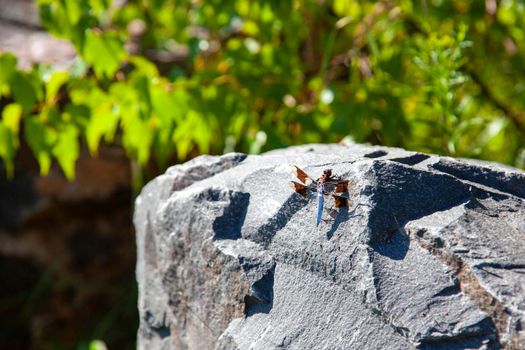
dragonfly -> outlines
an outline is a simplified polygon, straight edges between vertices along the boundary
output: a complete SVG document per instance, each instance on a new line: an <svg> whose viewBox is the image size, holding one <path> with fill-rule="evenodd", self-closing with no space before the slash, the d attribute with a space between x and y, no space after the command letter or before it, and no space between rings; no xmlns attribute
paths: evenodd
<svg viewBox="0 0 525 350"><path fill-rule="evenodd" d="M305 172L297 166L294 165L296 176L300 182L292 181L293 184L297 193L306 198L308 191L316 192L317 202L317 226L320 224L323 210L325 196L328 195L334 198L336 208L348 207L348 202L347 193L349 180L345 180L333 175L331 169L324 170L322 176L316 180L311 177Z"/></svg>

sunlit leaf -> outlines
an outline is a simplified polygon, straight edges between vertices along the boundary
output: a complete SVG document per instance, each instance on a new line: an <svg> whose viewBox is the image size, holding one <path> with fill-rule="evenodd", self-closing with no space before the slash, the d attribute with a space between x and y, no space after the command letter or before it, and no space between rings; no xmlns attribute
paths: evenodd
<svg viewBox="0 0 525 350"><path fill-rule="evenodd" d="M101 340L92 340L89 344L88 350L107 350L107 346L105 342Z"/></svg>
<svg viewBox="0 0 525 350"><path fill-rule="evenodd" d="M202 123L201 115L194 111L190 110L186 116L184 121L175 128L172 139L176 146L178 158L184 159L189 153L194 145L195 137L200 137L201 146L204 146L205 139L201 136L196 135L200 130Z"/></svg>
<svg viewBox="0 0 525 350"><path fill-rule="evenodd" d="M132 63L140 73L141 74L151 77L155 77L159 75L158 70L156 66L150 61L143 57L139 56L130 56L128 59L130 63Z"/></svg>
<svg viewBox="0 0 525 350"><path fill-rule="evenodd" d="M57 135L58 137L56 142L53 147L52 151L68 180L73 180L75 173L75 164L79 154L78 128L70 124L65 124Z"/></svg>
<svg viewBox="0 0 525 350"><path fill-rule="evenodd" d="M361 12L361 8L360 7L359 2L355 1L341 0L334 0L333 4L333 8L335 12L339 15L343 17L346 16L353 18L357 17L359 16Z"/></svg>
<svg viewBox="0 0 525 350"><path fill-rule="evenodd" d="M505 141L504 129L508 126L508 121L503 118L498 118L487 124L484 131L479 137L479 143L485 147L489 148L496 149L501 147Z"/></svg>
<svg viewBox="0 0 525 350"><path fill-rule="evenodd" d="M58 92L62 85L68 81L69 77L68 72L64 71L58 71L51 74L51 78L47 81L45 85L46 91L46 102L49 103L53 101L56 97Z"/></svg>
<svg viewBox="0 0 525 350"><path fill-rule="evenodd" d="M28 143L36 157L40 167L41 174L44 175L48 173L51 165L51 151L57 139L57 132L42 124L37 118L32 117L25 120L25 138L28 142Z"/></svg>
<svg viewBox="0 0 525 350"><path fill-rule="evenodd" d="M149 159L154 138L153 131L148 124L148 122L143 120L135 113L127 113L127 115L122 118L122 126L124 132L122 142L128 153L142 165L145 165Z"/></svg>
<svg viewBox="0 0 525 350"><path fill-rule="evenodd" d="M6 94L9 90L9 83L16 69L17 59L14 55L2 53L0 53L0 96Z"/></svg>
<svg viewBox="0 0 525 350"><path fill-rule="evenodd" d="M250 36L255 36L258 34L259 30L258 26L257 25L254 21L245 21L243 24L243 32Z"/></svg>
<svg viewBox="0 0 525 350"><path fill-rule="evenodd" d="M111 141L117 129L119 117L111 110L110 106L105 107L101 106L96 109L88 123L86 131L86 140L91 154L96 155L100 141L104 135L107 141Z"/></svg>
<svg viewBox="0 0 525 350"><path fill-rule="evenodd" d="M311 142L337 142L346 137L359 142L367 142L464 157L479 157L522 165L518 151L525 148L525 80L522 67L525 56L525 7L516 1L483 2L405 1L396 2L352 1L272 1L268 2L164 0L112 2L108 0L37 0L42 24L49 32L72 43L79 53L69 72L58 72L50 65L37 65L28 71L17 70L14 55L0 54L0 100L3 130L2 158L12 160L19 130L25 130L25 137L45 173L55 157L70 179L74 172L75 142L85 141L92 155L96 155L101 140L122 145L131 159L143 165L153 161L166 166L165 160L182 161L199 153L233 150L258 153L271 148Z"/></svg>
<svg viewBox="0 0 525 350"><path fill-rule="evenodd" d="M2 114L2 124L15 135L19 135L18 134L20 126L20 122L22 117L22 106L15 103L11 103L4 107Z"/></svg>
<svg viewBox="0 0 525 350"><path fill-rule="evenodd" d="M69 20L72 25L76 25L79 21L83 14L84 9L83 8L85 4L83 0L78 1L66 0L64 3L66 11L67 16Z"/></svg>
<svg viewBox="0 0 525 350"><path fill-rule="evenodd" d="M15 148L14 146L15 142L13 133L4 125L0 123L0 157L4 162L4 163L8 177L12 178L14 174L14 164Z"/></svg>
<svg viewBox="0 0 525 350"><path fill-rule="evenodd" d="M87 30L83 54L84 59L93 66L94 71L99 78L104 77L112 77L120 66L122 60L124 56L124 50L122 42L118 38L116 34L109 32L100 32L92 30Z"/></svg>

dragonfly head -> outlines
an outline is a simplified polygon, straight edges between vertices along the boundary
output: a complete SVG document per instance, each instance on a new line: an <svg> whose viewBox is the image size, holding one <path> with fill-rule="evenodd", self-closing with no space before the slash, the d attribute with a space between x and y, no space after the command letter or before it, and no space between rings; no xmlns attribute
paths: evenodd
<svg viewBox="0 0 525 350"><path fill-rule="evenodd" d="M332 171L331 169L327 169L323 171L323 174L320 179L319 179L321 183L322 183L326 182L330 180L332 175Z"/></svg>

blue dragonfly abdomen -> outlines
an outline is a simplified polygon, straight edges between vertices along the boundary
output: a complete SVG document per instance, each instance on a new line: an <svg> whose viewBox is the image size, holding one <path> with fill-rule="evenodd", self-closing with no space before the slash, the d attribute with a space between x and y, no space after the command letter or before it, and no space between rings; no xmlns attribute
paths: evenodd
<svg viewBox="0 0 525 350"><path fill-rule="evenodd" d="M321 221L324 203L324 195L322 189L319 189L317 192L317 226L319 225Z"/></svg>

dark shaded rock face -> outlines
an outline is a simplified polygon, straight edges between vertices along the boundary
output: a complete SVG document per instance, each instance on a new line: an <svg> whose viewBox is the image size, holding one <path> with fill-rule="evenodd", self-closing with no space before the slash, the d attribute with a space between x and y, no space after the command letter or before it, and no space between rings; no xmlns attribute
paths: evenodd
<svg viewBox="0 0 525 350"><path fill-rule="evenodd" d="M256 156L231 154L220 157L202 157L172 168L146 186L137 200L134 219L137 233L140 328L138 332L138 348L144 349L525 349L525 174L515 169L481 162L457 160L380 147L330 145L291 148ZM316 204L314 196L304 199L290 188L294 163L316 178L327 168L349 180L349 209L339 211L335 218L315 226ZM332 202L327 198L326 219Z"/></svg>

